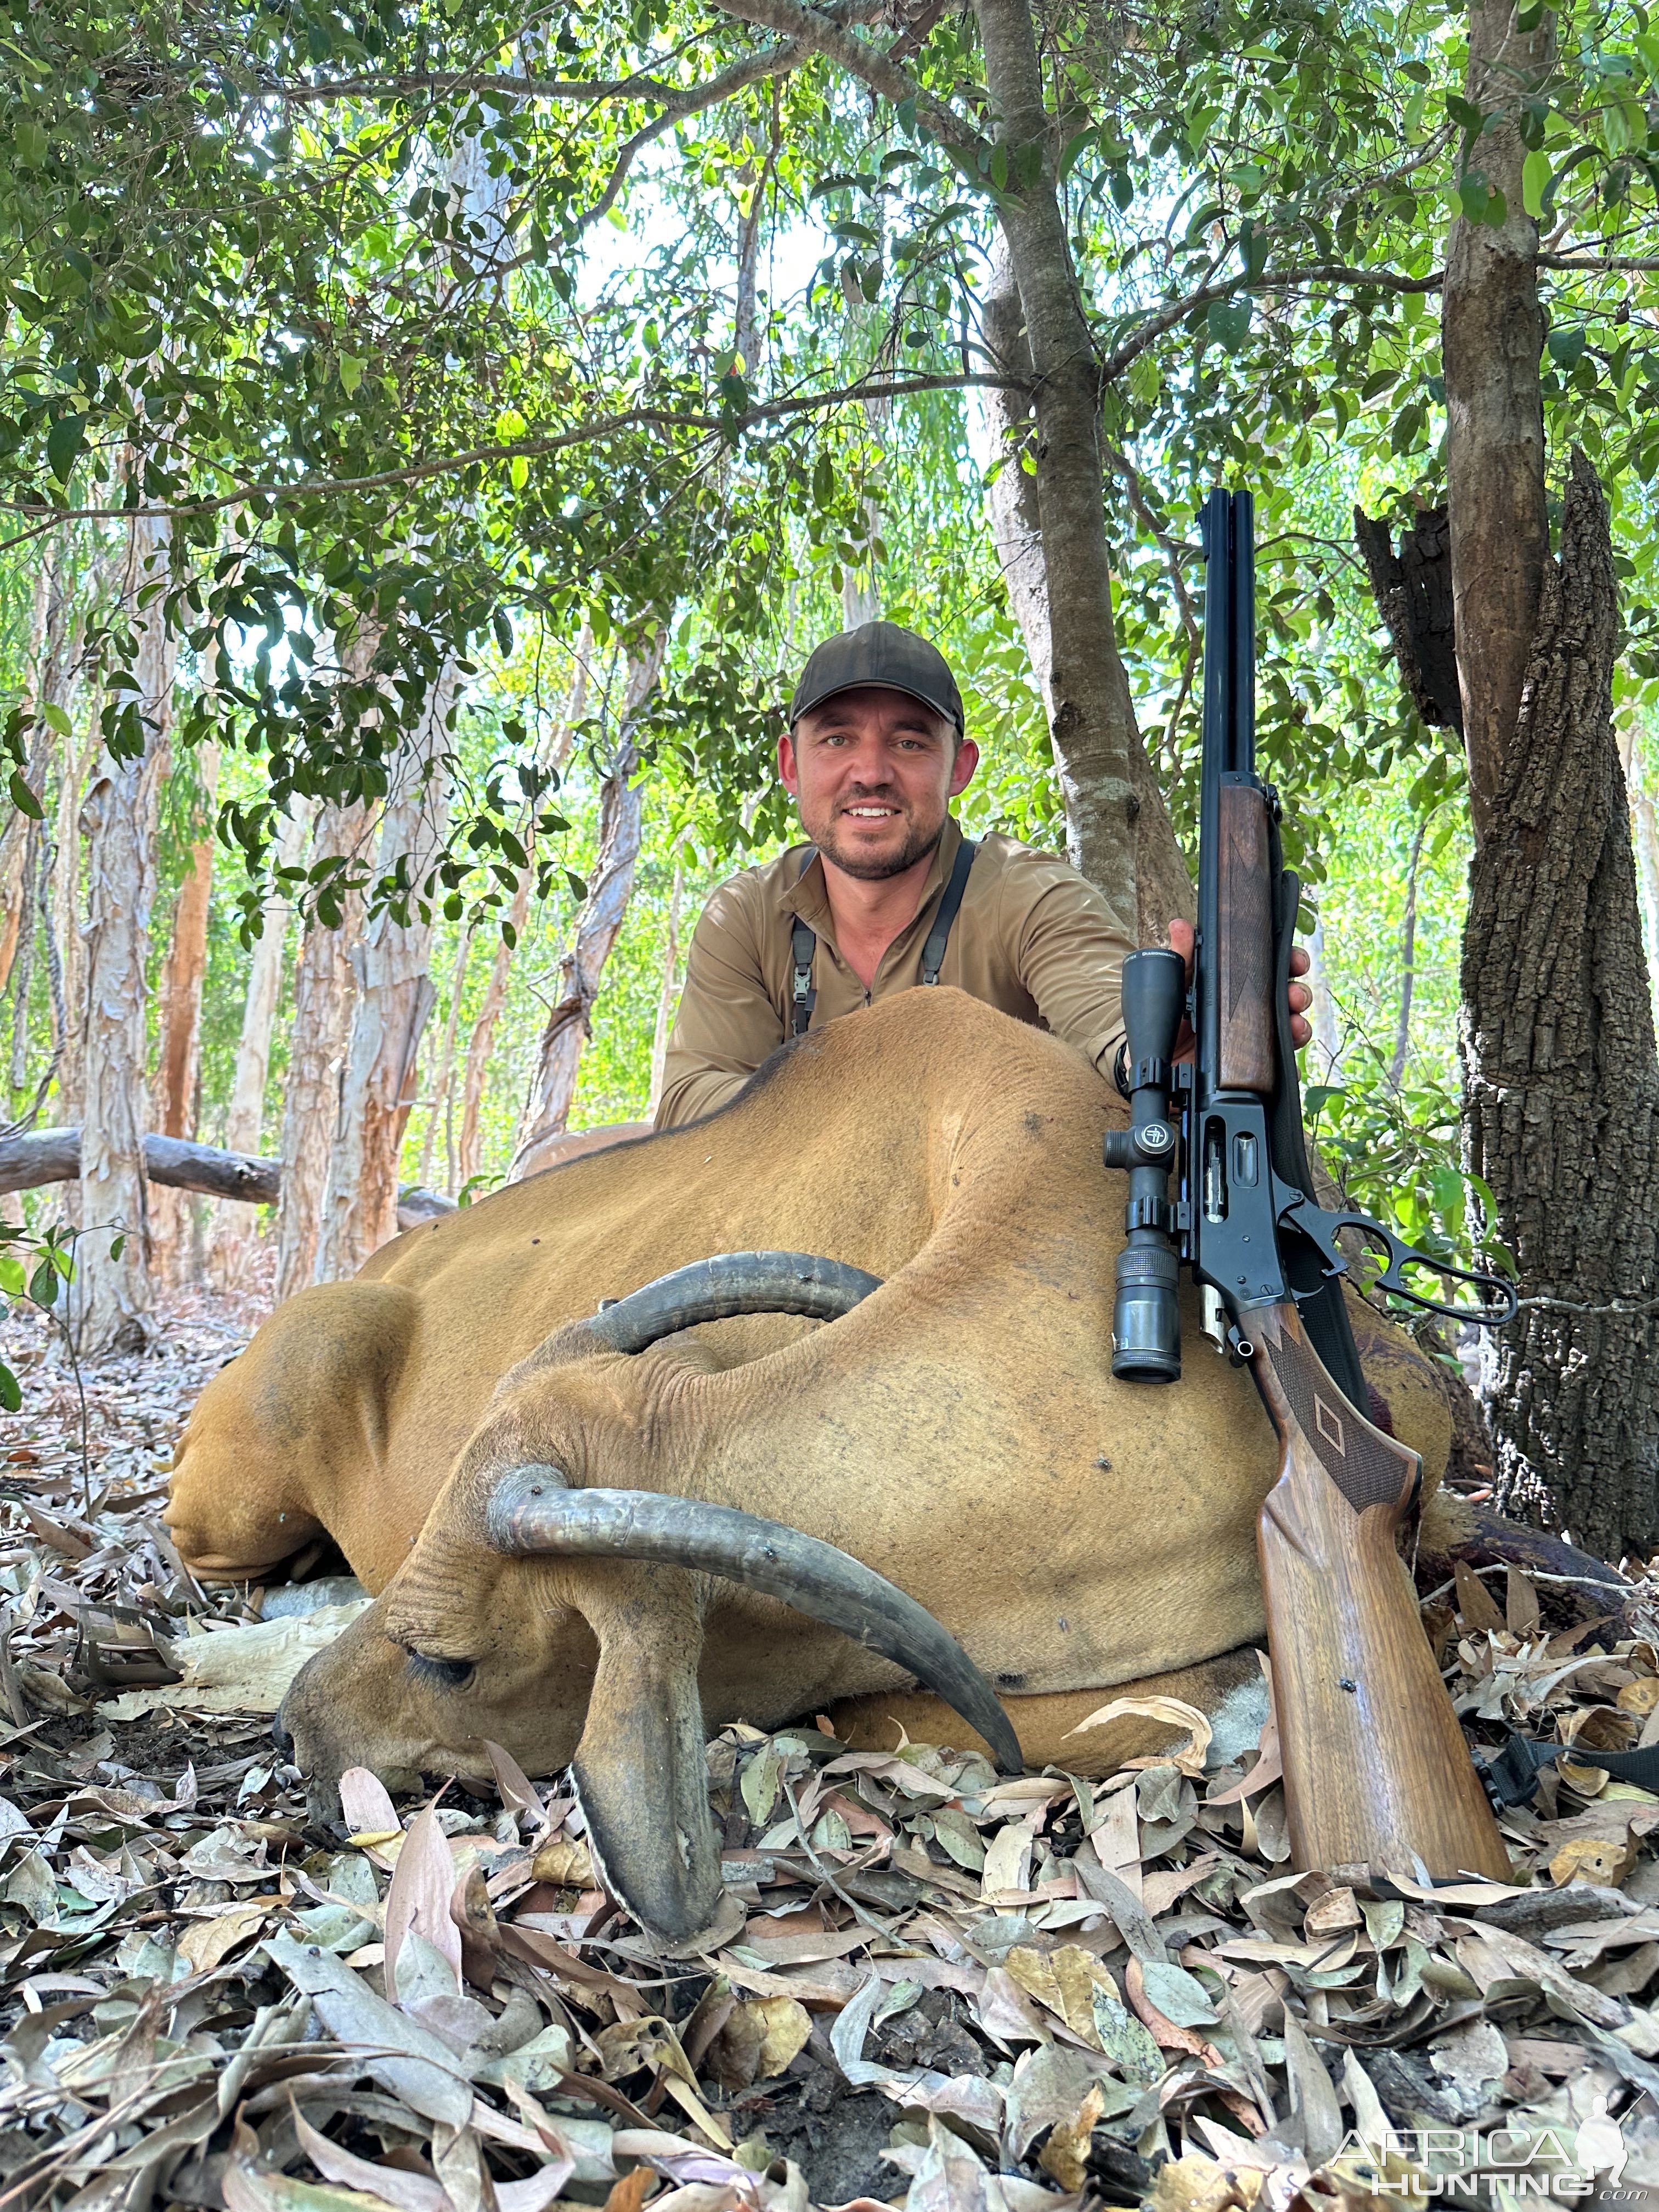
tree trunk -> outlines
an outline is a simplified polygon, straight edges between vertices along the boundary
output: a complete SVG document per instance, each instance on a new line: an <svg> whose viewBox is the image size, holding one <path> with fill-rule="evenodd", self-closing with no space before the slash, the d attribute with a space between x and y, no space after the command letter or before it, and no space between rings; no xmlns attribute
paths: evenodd
<svg viewBox="0 0 1659 2212"><path fill-rule="evenodd" d="M1311 991L1313 1002L1309 1015L1314 1035L1308 1072L1317 1083L1332 1085L1342 1082L1342 1034L1336 1005L1331 989L1322 919L1317 917L1307 946L1310 963L1305 979Z"/></svg>
<svg viewBox="0 0 1659 2212"><path fill-rule="evenodd" d="M528 864L519 874L509 915L514 942L497 938L490 973L469 1045L464 1084L461 1128L458 1149L456 1194L480 1174L482 1161L480 1121L483 1097L497 1027L505 1003L512 963L524 936L534 876L534 819L524 836ZM573 747L575 730L586 715L593 642L591 629L584 623L575 650L574 669L567 709L537 764L560 773Z"/></svg>
<svg viewBox="0 0 1659 2212"><path fill-rule="evenodd" d="M514 1182L538 1170L541 1149L564 1133L575 1091L578 1071L605 966L618 935L633 889L641 834L641 798L633 781L640 760L633 732L659 678L667 644L665 629L657 633L646 653L630 658L615 754L601 789L599 848L571 946L561 963L558 993L544 1029L508 1179Z"/></svg>
<svg viewBox="0 0 1659 2212"><path fill-rule="evenodd" d="M680 991L679 961L679 934L684 890L684 869L680 854L676 851L666 929L662 977L653 1042L650 1094L645 1119L653 1123L665 1079L666 1054Z"/></svg>
<svg viewBox="0 0 1659 2212"><path fill-rule="evenodd" d="M417 1184L428 1187L439 1127L445 1131L446 1189L450 1197L456 1194L453 1097L459 1024L473 935L471 921L463 923L458 941L447 1012L417 1173Z"/></svg>
<svg viewBox="0 0 1659 2212"><path fill-rule="evenodd" d="M420 1041L435 996L428 970L434 928L411 908L405 924L384 909L366 924L351 956L357 987L339 1093L317 1256L316 1279L335 1281L356 1273L372 1252L396 1233L398 1153L412 1102ZM421 884L440 849L448 809L450 732L459 677L451 664L440 675L419 726L404 738L380 827L376 865L383 878L404 858L410 884Z"/></svg>
<svg viewBox="0 0 1659 2212"><path fill-rule="evenodd" d="M281 991L290 905L280 894L267 900L263 909L263 931L252 947L245 1003L234 1069L233 1093L225 1128L225 1148L239 1154L258 1156L264 1139L265 1097L276 1011ZM257 1224L240 1211L220 1214L211 1254L212 1276L221 1289L234 1290L244 1283ZM297 811L286 817L276 847L277 867L298 866L308 824L308 808L301 801Z"/></svg>
<svg viewBox="0 0 1659 2212"><path fill-rule="evenodd" d="M102 697L95 690L85 701L84 734L64 744L56 801L56 827L52 896L53 930L62 962L66 1019L63 1055L58 1071L58 1109L64 1119L79 1121L82 1108L85 1036L88 1012L86 979L86 939L81 921L86 827L82 799L99 753Z"/></svg>
<svg viewBox="0 0 1659 2212"><path fill-rule="evenodd" d="M1137 727L1129 684L1116 645L1103 502L1097 366L1054 181L1055 150L1028 0L975 0L988 87L1013 178L1022 158L1041 161L1036 181L1021 191L1011 186L1000 203L1000 227L1024 328L1016 328L1012 302L998 309L997 331L1015 357L1003 365L1034 375L1036 518L1041 534L1043 617L1036 614L1029 569L1030 507L1021 486L1009 486L1006 542L1018 556L1009 588L1043 685L1066 824L1068 855L1144 943L1162 939L1171 915L1195 912L1191 881ZM1008 395L1006 428L1018 426L1018 395Z"/></svg>
<svg viewBox="0 0 1659 2212"><path fill-rule="evenodd" d="M1644 732L1627 723L1620 741L1620 758L1629 791L1632 833L1643 916L1644 942L1650 987L1659 986L1659 818L1644 750Z"/></svg>
<svg viewBox="0 0 1659 2212"><path fill-rule="evenodd" d="M1504 202L1504 218L1498 227L1459 216L1451 226L1443 299L1443 350L1448 422L1447 459L1455 630L1474 825L1477 842L1492 829L1536 635L1540 598L1549 549L1540 359L1546 333L1537 286L1538 228L1522 206L1522 167L1526 151L1516 119L1522 95L1544 80L1554 58L1553 17L1547 9L1529 37L1511 34L1512 0L1471 0L1467 98L1485 113L1508 112L1477 141L1463 176L1466 191L1475 171Z"/></svg>
<svg viewBox="0 0 1659 2212"><path fill-rule="evenodd" d="M1463 965L1468 1139L1472 1165L1494 1188L1499 1234L1516 1258L1528 1304L1488 1354L1500 1509L1525 1496L1534 1476L1547 1484L1576 1541L1607 1558L1649 1555L1659 1534L1659 1315L1604 1310L1616 1301L1651 1302L1659 1236L1659 1072L1644 967L1626 792L1611 724L1611 685L1620 620L1606 504L1590 464L1576 452L1564 509L1560 561L1544 564L1536 638L1503 783L1489 794L1487 833L1476 847Z"/></svg>
<svg viewBox="0 0 1659 2212"><path fill-rule="evenodd" d="M1389 1078L1391 1088L1397 1093L1401 1087L1409 1052L1411 1016L1414 988L1419 871L1427 823L1420 819L1414 826L1408 861L1408 877L1401 940L1401 980L1395 1039Z"/></svg>
<svg viewBox="0 0 1659 2212"><path fill-rule="evenodd" d="M116 760L106 751L85 806L90 834L85 1046L80 1213L82 1228L71 1296L78 1346L82 1355L143 1349L150 1334L149 1227L142 1157L146 1081L146 974L155 878L155 841L159 786L169 746L176 649L159 599L138 613L139 642L135 670L144 744L137 758ZM129 599L166 575L169 549L166 525L138 520L130 528L125 584Z"/></svg>
<svg viewBox="0 0 1659 2212"><path fill-rule="evenodd" d="M1468 97L1491 118L1462 179L1467 209L1474 166L1504 203L1497 226L1457 218L1449 244L1442 318L1449 416L1448 476L1456 641L1476 847L1463 957L1465 1135L1471 1163L1494 1190L1498 1232L1516 1259L1527 1306L1486 1355L1499 1500L1537 1506L1541 1484L1580 1541L1615 1558L1628 1547L1645 1554L1659 1534L1659 1371L1656 1371L1653 1261L1659 1240L1659 1085L1626 794L1610 716L1619 615L1606 504L1588 460L1575 453L1563 512L1559 567L1548 555L1535 227L1522 211L1520 101L1542 86L1553 60L1553 17L1523 39L1501 0L1472 0Z"/></svg>
<svg viewBox="0 0 1659 2212"><path fill-rule="evenodd" d="M206 744L198 753L203 804L210 834L191 844L174 908L171 938L161 988L161 1040L155 1085L155 1126L160 1133L174 1138L193 1137L199 1078L202 1000L206 967L216 840L212 832L220 763L217 744ZM150 1208L153 1255L158 1278L175 1285L192 1277L194 1208L191 1200L171 1191L151 1197Z"/></svg>
<svg viewBox="0 0 1659 2212"><path fill-rule="evenodd" d="M278 1212L276 1296L280 1301L311 1283L316 1268L323 1206L339 1102L342 1065L349 1036L356 984L351 954L362 924L362 896L354 891L345 896L341 922L333 929L313 919L304 932L297 969L281 1146L281 1197ZM318 815L311 844L311 866L355 854L368 836L368 812L362 805L322 807Z"/></svg>

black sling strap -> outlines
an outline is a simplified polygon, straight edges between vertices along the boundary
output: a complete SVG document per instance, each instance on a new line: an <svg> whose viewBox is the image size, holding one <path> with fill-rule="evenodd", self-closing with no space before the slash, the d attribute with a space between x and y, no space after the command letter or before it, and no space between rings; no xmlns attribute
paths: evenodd
<svg viewBox="0 0 1659 2212"><path fill-rule="evenodd" d="M921 982L931 986L938 983L950 933L959 910L976 848L974 840L962 839L940 905L922 950ZM808 1032L817 995L811 979L817 945L816 933L797 915L793 918L792 939L791 1035L796 1038ZM800 880L817 856L816 848L809 848L797 882Z"/></svg>

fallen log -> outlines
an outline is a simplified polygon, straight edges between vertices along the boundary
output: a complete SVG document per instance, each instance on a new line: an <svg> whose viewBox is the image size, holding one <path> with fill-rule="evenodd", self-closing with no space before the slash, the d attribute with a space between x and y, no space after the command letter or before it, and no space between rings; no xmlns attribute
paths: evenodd
<svg viewBox="0 0 1659 2212"><path fill-rule="evenodd" d="M221 1199L255 1204L276 1205L280 1193L280 1163L151 1133L143 1140L143 1169L148 1181ZM81 1132L77 1127L40 1131L0 1141L0 1194L78 1179L81 1165ZM453 1200L411 1185L399 1191L398 1224L402 1231L453 1210Z"/></svg>

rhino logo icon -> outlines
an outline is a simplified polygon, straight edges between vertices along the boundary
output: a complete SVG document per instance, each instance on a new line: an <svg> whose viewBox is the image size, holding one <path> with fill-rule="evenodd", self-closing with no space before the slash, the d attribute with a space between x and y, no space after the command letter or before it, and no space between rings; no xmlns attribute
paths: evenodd
<svg viewBox="0 0 1659 2212"><path fill-rule="evenodd" d="M1598 2097L1594 2108L1577 2130L1574 2145L1574 2163L1586 2176L1605 2176L1610 2188L1617 2190L1631 2154L1616 2122L1609 2116L1606 2095Z"/></svg>

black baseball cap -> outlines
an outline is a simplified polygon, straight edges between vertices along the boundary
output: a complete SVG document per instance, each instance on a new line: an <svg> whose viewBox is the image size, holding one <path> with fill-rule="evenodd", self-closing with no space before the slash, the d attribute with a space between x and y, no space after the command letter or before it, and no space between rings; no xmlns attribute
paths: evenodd
<svg viewBox="0 0 1659 2212"><path fill-rule="evenodd" d="M808 658L789 704L788 719L791 728L801 716L839 692L867 684L890 687L915 698L951 720L960 736L966 729L961 693L945 659L934 646L915 633L890 622L878 620L836 635L819 645Z"/></svg>

